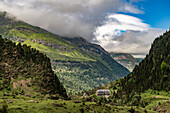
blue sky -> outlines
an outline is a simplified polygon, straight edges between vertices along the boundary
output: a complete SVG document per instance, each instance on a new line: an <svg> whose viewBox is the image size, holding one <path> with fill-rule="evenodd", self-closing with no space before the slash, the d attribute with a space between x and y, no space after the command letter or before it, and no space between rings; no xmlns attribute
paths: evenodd
<svg viewBox="0 0 170 113"><path fill-rule="evenodd" d="M128 15L134 16L139 18L143 20L145 20L143 21L151 26L151 27L156 28L169 29L170 25L170 0L142 0L144 1L134 2L132 3L137 6L140 9L144 11L144 13L142 14L136 14L128 13Z"/></svg>

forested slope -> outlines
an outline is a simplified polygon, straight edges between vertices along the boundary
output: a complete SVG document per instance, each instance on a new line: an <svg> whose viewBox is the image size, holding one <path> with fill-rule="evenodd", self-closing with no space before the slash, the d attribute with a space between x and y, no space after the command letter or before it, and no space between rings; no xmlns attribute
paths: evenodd
<svg viewBox="0 0 170 113"><path fill-rule="evenodd" d="M51 95L58 94L66 98L67 96L66 91L62 84L60 82L58 78L54 73L52 70L50 60L47 56L37 50L26 45L26 44L22 45L19 43L17 44L9 40L5 39L3 39L0 35L0 93L11 94L15 94L32 95L36 95L40 94L44 95L48 94Z"/></svg>

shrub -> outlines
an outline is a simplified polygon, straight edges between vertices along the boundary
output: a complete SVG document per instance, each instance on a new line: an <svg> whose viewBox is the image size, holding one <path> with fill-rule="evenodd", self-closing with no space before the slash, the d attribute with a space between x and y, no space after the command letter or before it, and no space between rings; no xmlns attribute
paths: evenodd
<svg viewBox="0 0 170 113"><path fill-rule="evenodd" d="M50 95L50 99L52 99L57 100L61 97L57 94L54 95Z"/></svg>
<svg viewBox="0 0 170 113"><path fill-rule="evenodd" d="M82 104L83 105L85 105L84 101Z"/></svg>
<svg viewBox="0 0 170 113"><path fill-rule="evenodd" d="M84 109L82 108L80 109L79 109L81 113L84 113Z"/></svg>
<svg viewBox="0 0 170 113"><path fill-rule="evenodd" d="M7 113L7 110L8 106L5 100L3 101L2 110L1 108L0 112L5 113Z"/></svg>
<svg viewBox="0 0 170 113"><path fill-rule="evenodd" d="M127 110L131 113L135 113L134 107L133 109L132 106L130 110Z"/></svg>

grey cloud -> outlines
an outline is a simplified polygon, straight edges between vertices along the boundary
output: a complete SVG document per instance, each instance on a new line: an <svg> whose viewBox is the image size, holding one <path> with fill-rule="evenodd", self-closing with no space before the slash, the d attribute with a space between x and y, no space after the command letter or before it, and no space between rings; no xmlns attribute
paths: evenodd
<svg viewBox="0 0 170 113"><path fill-rule="evenodd" d="M166 30L158 29L151 29L147 31L136 31L130 30L120 36L113 39L115 41L119 43L120 44L114 45L116 44L111 43L105 47L108 51L118 52L129 53L133 54L135 56L146 57L144 56L148 53L151 46L151 44L156 37L157 37L165 31Z"/></svg>
<svg viewBox="0 0 170 113"><path fill-rule="evenodd" d="M105 19L106 13L110 13L117 12L124 8L127 3L123 0L1 0L0 3L0 10L2 11L6 11L16 16L20 19L25 21L31 24L39 26L44 28L54 33L59 35L72 37L79 36L83 37L90 41L92 40L93 34L95 27L99 25Z"/></svg>

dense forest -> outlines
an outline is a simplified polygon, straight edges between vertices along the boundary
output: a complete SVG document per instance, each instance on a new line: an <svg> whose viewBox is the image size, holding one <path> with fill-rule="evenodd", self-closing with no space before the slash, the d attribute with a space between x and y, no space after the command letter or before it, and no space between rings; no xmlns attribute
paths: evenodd
<svg viewBox="0 0 170 113"><path fill-rule="evenodd" d="M53 95L58 94L63 97L67 98L66 90L60 82L58 78L54 73L52 70L50 60L46 55L33 48L30 47L32 46L28 46L25 44L21 45L21 43L16 44L16 43L11 41L7 39L3 39L0 35L0 87L1 93L10 94L21 94L25 95L40 94L47 95L45 94Z"/></svg>

